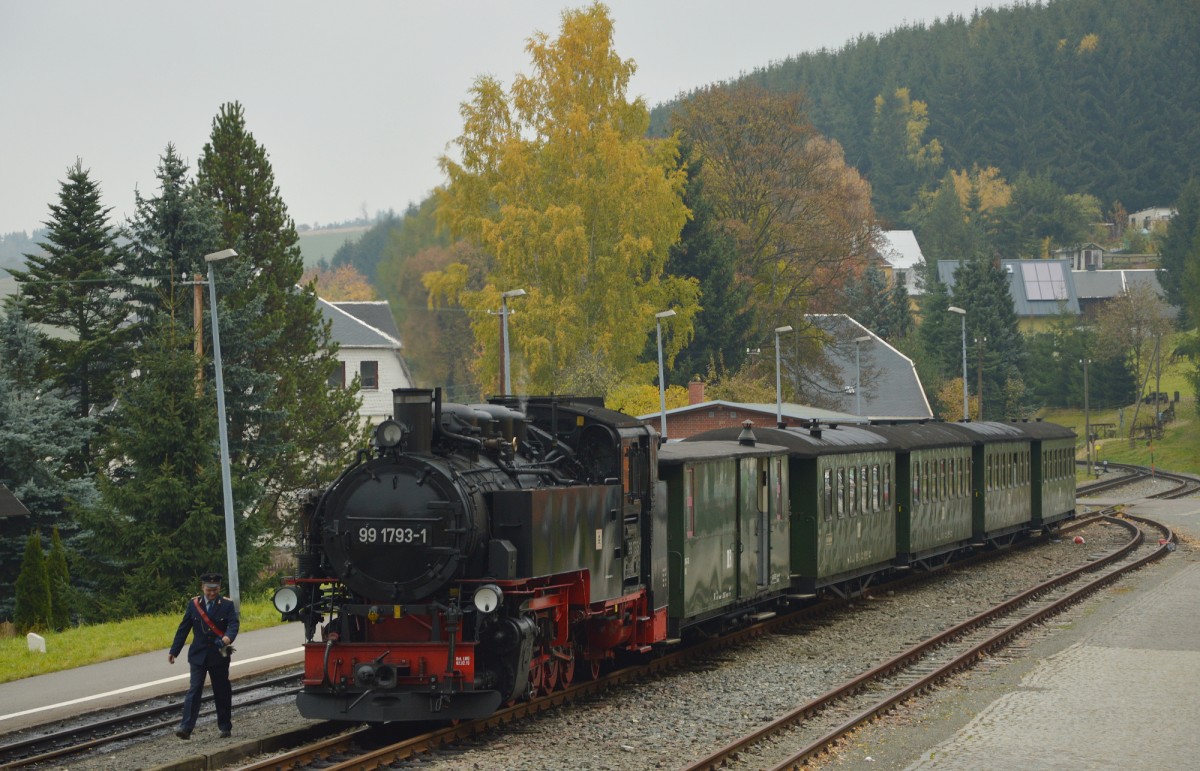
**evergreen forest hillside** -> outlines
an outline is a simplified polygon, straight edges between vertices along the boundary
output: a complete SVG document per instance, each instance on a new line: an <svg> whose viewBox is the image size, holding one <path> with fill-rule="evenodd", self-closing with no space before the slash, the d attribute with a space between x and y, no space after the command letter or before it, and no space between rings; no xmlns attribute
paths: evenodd
<svg viewBox="0 0 1200 771"><path fill-rule="evenodd" d="M838 49L802 54L754 72L744 78L774 91L803 92L809 117L821 132L841 142L848 161L871 181L877 213L890 224L902 224L916 190L933 188L945 170L994 166L1009 180L1022 172L1045 173L1064 189L1096 196L1108 210L1119 201L1126 211L1171 204L1187 179L1200 173L1200 20L1200 4L1192 0L1058 0L1043 4L1024 4L900 28L882 36L864 36ZM877 115L875 100L892 96L899 88L926 105L928 122L922 141L941 143L942 168L925 167L925 180L896 167L889 155L888 114ZM673 104L655 109L651 131L664 132Z"/></svg>

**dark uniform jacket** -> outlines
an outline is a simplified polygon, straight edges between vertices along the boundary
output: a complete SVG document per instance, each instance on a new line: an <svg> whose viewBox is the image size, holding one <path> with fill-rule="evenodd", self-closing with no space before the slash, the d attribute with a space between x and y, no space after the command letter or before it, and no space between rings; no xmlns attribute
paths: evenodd
<svg viewBox="0 0 1200 771"><path fill-rule="evenodd" d="M188 652L188 664L201 666L219 664L222 658L220 651L223 646L220 637L203 620L196 608L194 600L189 600L169 652L173 656L178 656L187 638L188 632L192 632L192 640ZM220 597L215 600L212 611L206 611L209 618L216 627L232 640L236 638L239 628L239 622L234 603L228 598ZM202 595L199 602L203 608L206 600Z"/></svg>

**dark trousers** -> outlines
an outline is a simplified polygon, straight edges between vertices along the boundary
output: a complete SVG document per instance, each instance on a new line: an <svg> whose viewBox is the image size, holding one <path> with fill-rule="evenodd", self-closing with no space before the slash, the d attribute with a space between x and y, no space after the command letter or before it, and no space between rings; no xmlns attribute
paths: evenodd
<svg viewBox="0 0 1200 771"><path fill-rule="evenodd" d="M190 665L190 686L184 701L181 729L189 731L193 730L198 716L204 683L207 674L211 682L219 730L226 731L232 728L231 715L232 689L229 678L229 669L230 663L228 658L222 658L219 664L207 665Z"/></svg>

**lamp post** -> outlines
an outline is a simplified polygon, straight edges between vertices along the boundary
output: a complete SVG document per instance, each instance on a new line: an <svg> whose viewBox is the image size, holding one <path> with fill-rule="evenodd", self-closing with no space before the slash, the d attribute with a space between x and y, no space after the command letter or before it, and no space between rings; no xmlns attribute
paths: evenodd
<svg viewBox="0 0 1200 771"><path fill-rule="evenodd" d="M220 458L222 479L227 555L228 584L231 598L236 609L240 610L240 592L234 522L227 426L217 304L213 263L238 256L234 249L226 249L205 255L204 259L208 266L208 281L210 297L217 404L218 408Z"/></svg>
<svg viewBox="0 0 1200 771"><path fill-rule="evenodd" d="M781 378L780 361L780 333L793 332L793 327L789 325L774 328L775 342L775 363L776 385L777 419L777 427L783 428L782 413Z"/></svg>
<svg viewBox="0 0 1200 771"><path fill-rule="evenodd" d="M969 417L968 404L967 379L967 352L966 341L965 320L966 310L955 306L950 306L946 309L951 313L960 314L962 323L962 369L963 391L963 422L967 421Z"/></svg>
<svg viewBox="0 0 1200 771"><path fill-rule="evenodd" d="M1089 359L1083 358L1081 361L1083 366L1084 384L1085 439L1085 452L1087 463L1087 471L1088 477L1092 475L1094 470L1092 433L1090 429L1090 415L1089 392L1088 371Z"/></svg>
<svg viewBox="0 0 1200 771"><path fill-rule="evenodd" d="M665 442L667 438L667 428L665 398L665 388L663 359L662 336L661 330L662 324L662 319L675 316L677 312L672 309L655 314L657 335L658 373L660 404L661 441Z"/></svg>
<svg viewBox="0 0 1200 771"><path fill-rule="evenodd" d="M861 416L861 360L860 356L861 344L866 342L870 342L872 339L868 334L854 339L856 355L856 379L855 384L856 406L856 415Z"/></svg>
<svg viewBox="0 0 1200 771"><path fill-rule="evenodd" d="M506 291L501 293L502 306L501 311L501 328L502 356L501 361L502 395L511 395L508 323L508 299L526 296L526 291L522 288Z"/></svg>

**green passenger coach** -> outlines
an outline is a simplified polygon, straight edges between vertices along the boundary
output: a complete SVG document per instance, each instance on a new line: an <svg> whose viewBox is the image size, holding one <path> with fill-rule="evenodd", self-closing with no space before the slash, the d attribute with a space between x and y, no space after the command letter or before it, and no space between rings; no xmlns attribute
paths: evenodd
<svg viewBox="0 0 1200 771"><path fill-rule="evenodd" d="M819 428L755 429L754 433L761 442L788 448L791 501L791 562L793 591L807 595L825 587L836 592L855 592L867 586L875 576L890 569L896 556L896 527L894 499L895 457L893 446L881 436L857 426L838 425ZM699 434L692 439L727 440L737 435L739 429L725 428Z"/></svg>
<svg viewBox="0 0 1200 771"><path fill-rule="evenodd" d="M660 480L666 484L667 536L669 559L669 598L668 629L676 637L682 627L719 616L734 615L771 595L780 595L789 586L789 492L787 454L783 448L761 445L702 442L682 442L663 445L658 454Z"/></svg>

